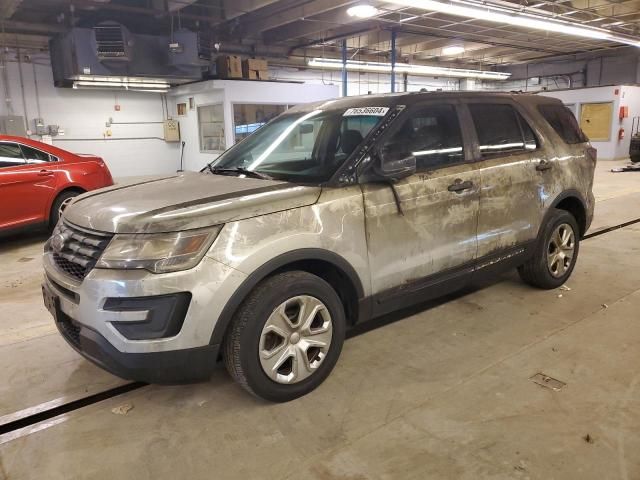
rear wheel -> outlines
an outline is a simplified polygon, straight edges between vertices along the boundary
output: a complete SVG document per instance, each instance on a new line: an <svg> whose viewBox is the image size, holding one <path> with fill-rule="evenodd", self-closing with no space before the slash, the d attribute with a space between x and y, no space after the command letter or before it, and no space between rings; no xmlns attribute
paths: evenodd
<svg viewBox="0 0 640 480"><path fill-rule="evenodd" d="M237 383L254 395L271 401L285 402L309 393L323 382L335 365L340 354L345 334L345 314L340 298L330 285L321 278L306 272L292 271L275 275L264 280L251 292L238 311L226 336L223 348L224 361L228 371Z"/></svg>
<svg viewBox="0 0 640 480"><path fill-rule="evenodd" d="M579 227L573 215L563 210L555 209L544 227L532 258L518 269L519 274L525 282L538 288L549 289L557 288L566 282L575 267L579 249Z"/></svg>
<svg viewBox="0 0 640 480"><path fill-rule="evenodd" d="M52 230L58 222L61 214L71 199L81 194L82 192L75 190L68 190L62 192L57 196L52 205L50 214L49 219L49 229Z"/></svg>

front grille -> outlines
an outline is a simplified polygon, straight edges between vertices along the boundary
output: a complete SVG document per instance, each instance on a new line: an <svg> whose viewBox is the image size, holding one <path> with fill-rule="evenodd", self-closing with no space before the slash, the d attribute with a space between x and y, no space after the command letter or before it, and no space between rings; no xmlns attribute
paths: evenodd
<svg viewBox="0 0 640 480"><path fill-rule="evenodd" d="M48 243L51 250L54 262L58 269L66 275L81 281L93 268L112 237L111 235L98 232L89 231L72 226L65 222L61 222L56 228L53 235Z"/></svg>
<svg viewBox="0 0 640 480"><path fill-rule="evenodd" d="M69 317L62 313L61 313L57 323L61 332L76 348L80 348L80 328L73 324Z"/></svg>

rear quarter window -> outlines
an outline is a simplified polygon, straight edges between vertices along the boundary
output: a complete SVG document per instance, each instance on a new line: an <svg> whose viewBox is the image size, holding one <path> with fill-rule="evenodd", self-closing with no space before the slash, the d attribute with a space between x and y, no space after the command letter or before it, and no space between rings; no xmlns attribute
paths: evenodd
<svg viewBox="0 0 640 480"><path fill-rule="evenodd" d="M587 138L580 128L575 117L569 109L563 105L558 105L551 104L547 105L541 105L537 108L545 119L562 139L568 144L575 144L587 142Z"/></svg>

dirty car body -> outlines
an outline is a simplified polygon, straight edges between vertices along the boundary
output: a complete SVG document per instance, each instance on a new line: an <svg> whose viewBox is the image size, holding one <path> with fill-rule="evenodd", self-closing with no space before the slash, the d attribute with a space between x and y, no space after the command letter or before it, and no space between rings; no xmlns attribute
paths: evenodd
<svg viewBox="0 0 640 480"><path fill-rule="evenodd" d="M346 327L463 287L475 278L531 263L548 236L565 241L567 248L546 258L553 282L563 281L572 271L577 242L590 226L594 204L592 185L596 154L582 135L568 142L550 121L547 107L562 116L562 104L551 98L513 94L433 93L356 97L293 108L231 149L206 170L121 185L77 197L67 209L45 248L43 290L46 303L66 341L85 357L123 378L163 383L207 379L222 352L234 377L253 394L281 402L308 392L323 380L342 333L342 317ZM291 286L291 294L269 291L271 283L286 282L292 271L319 284L317 290ZM300 319L307 300L316 305L304 342L300 341L301 326L287 313L294 302ZM547 224L564 212L572 217L547 235ZM269 326L278 310L289 316L282 328ZM270 348L284 360L269 371ZM260 293L270 306L262 314L254 298ZM170 244L164 259L153 254ZM500 130L490 126L487 117L500 122ZM251 322L256 322L256 339L250 337ZM303 343L309 356L296 357ZM243 357L247 341L254 350Z"/></svg>

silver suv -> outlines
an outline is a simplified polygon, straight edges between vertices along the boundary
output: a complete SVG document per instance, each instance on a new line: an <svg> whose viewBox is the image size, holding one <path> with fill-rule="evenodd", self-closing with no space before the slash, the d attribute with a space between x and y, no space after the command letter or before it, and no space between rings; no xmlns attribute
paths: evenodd
<svg viewBox="0 0 640 480"><path fill-rule="evenodd" d="M579 240L589 227L595 202L592 194L595 154L570 112L557 100L534 95L482 93L407 93L398 95L354 97L292 108L233 147L202 171L120 185L78 196L67 208L45 248L43 295L62 335L81 355L123 378L159 383L193 381L208 378L220 356L234 379L252 394L274 401L287 401L310 392L326 378L339 358L346 332L353 325L464 287L479 277L517 267L523 280L539 288L558 288L571 274L578 256Z"/></svg>

